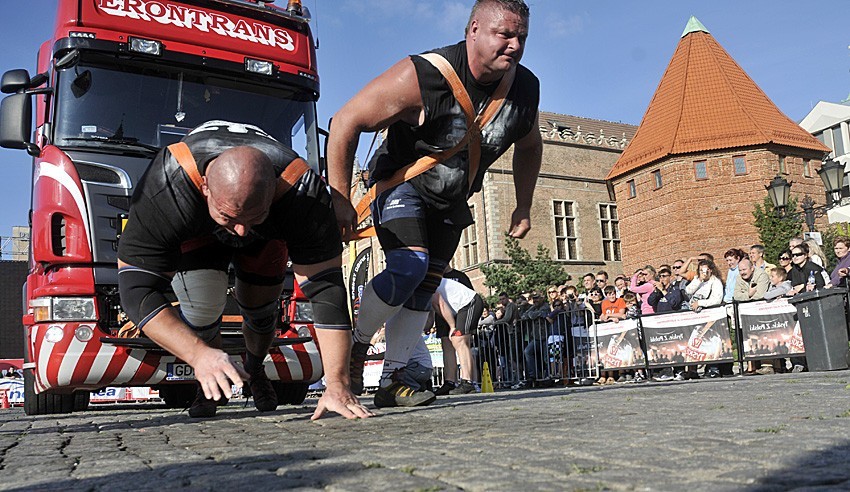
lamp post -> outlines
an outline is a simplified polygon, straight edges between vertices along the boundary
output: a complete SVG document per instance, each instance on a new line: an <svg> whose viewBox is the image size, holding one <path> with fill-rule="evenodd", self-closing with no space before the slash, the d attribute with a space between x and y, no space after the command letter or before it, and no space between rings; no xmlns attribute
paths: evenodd
<svg viewBox="0 0 850 492"><path fill-rule="evenodd" d="M841 191L844 185L844 165L835 160L825 160L817 172L823 183L826 190L827 204L822 206L816 206L814 200L807 194L800 202L801 212L787 211L787 206L791 187L793 183L778 175L765 187L774 206L775 212L779 218L790 217L798 217L802 216L810 232L814 232L814 223L816 219L825 215L827 211L840 202L841 198Z"/></svg>

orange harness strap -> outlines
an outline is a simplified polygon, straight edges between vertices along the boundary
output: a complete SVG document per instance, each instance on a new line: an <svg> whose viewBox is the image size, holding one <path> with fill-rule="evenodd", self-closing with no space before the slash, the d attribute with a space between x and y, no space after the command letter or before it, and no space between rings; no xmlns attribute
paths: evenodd
<svg viewBox="0 0 850 492"><path fill-rule="evenodd" d="M202 190L203 179L198 171L196 162L187 145L183 142L178 142L168 146L168 149L198 190L200 193ZM276 192L275 196L280 197L292 188L297 182L310 168L306 161L298 157L289 164L281 174L276 186Z"/></svg>
<svg viewBox="0 0 850 492"><path fill-rule="evenodd" d="M446 80L466 117L467 132L461 140L452 148L425 156L395 172L392 176L378 182L370 188L355 208L359 225L370 215L369 207L376 197L383 192L431 169L439 163L448 159L468 145L469 162L468 177L468 186L471 187L479 169L481 150L481 129L491 121L503 106L508 92L513 82L515 69L505 74L490 100L480 113L476 115L470 98L452 65L441 55L434 53L418 55L436 67ZM355 240L376 235L373 226L357 230L351 240Z"/></svg>

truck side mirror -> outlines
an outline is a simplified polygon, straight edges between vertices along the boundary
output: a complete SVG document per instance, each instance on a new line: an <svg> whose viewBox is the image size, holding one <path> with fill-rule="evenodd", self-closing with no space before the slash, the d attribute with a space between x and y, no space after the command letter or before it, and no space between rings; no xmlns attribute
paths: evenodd
<svg viewBox="0 0 850 492"><path fill-rule="evenodd" d="M30 143L32 116L32 103L30 95L22 92L5 97L0 104L0 147L14 149L26 149L30 155L37 156L41 150L34 144ZM3 80L5 90L5 74Z"/></svg>
<svg viewBox="0 0 850 492"><path fill-rule="evenodd" d="M14 69L5 72L0 80L0 92L8 94L11 94L30 87L30 77L28 71L24 69Z"/></svg>

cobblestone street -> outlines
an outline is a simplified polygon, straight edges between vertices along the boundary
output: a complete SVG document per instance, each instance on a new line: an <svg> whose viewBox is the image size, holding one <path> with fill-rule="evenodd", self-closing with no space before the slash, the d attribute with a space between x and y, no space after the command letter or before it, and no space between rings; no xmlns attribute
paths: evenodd
<svg viewBox="0 0 850 492"><path fill-rule="evenodd" d="M232 490L242 487L254 490L306 489L353 490L736 490L850 489L850 371L663 383L630 384L599 388L529 390L442 398L428 408L382 410L377 418L350 422L334 416L310 423L313 401L302 407L284 407L266 416L232 402L214 420L194 421L183 412L151 405L125 406L98 406L87 412L64 416L26 417L20 408L0 412L0 463L4 476L2 490Z"/></svg>

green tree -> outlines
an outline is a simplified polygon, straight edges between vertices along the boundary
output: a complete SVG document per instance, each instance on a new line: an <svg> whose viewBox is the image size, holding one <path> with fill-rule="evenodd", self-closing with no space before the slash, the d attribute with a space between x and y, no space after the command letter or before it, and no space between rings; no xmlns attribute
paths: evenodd
<svg viewBox="0 0 850 492"><path fill-rule="evenodd" d="M568 278L566 271L552 259L548 249L538 244L535 256L520 246L518 239L511 237L506 234L505 239L506 253L510 260L510 264L494 264L482 266L481 269L485 276L485 285L493 289L498 293L503 291L513 296L525 291L537 290L543 293L548 285L558 285L564 283Z"/></svg>
<svg viewBox="0 0 850 492"><path fill-rule="evenodd" d="M789 240L793 237L802 235L804 221L801 216L788 216L784 218L780 218L776 215L770 198L766 196L761 204L756 204L753 213L755 220L755 225L759 232L760 241L765 247L765 257L767 261L777 264L779 253L788 247ZM789 197L787 210L796 212L798 200L794 197Z"/></svg>

